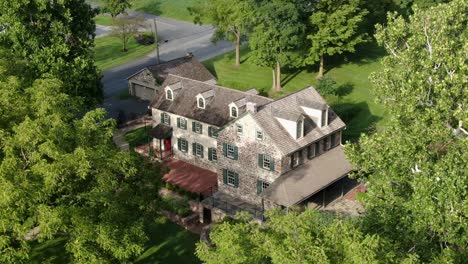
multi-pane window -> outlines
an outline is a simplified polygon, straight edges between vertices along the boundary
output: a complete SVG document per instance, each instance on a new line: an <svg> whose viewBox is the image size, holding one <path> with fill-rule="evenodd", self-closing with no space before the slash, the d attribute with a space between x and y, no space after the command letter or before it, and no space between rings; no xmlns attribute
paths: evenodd
<svg viewBox="0 0 468 264"><path fill-rule="evenodd" d="M308 159L313 159L311 158L315 157L315 144L312 144L308 146L307 151L307 155Z"/></svg>
<svg viewBox="0 0 468 264"><path fill-rule="evenodd" d="M198 107L204 109L205 107L205 103L204 99L200 97L199 99L198 97Z"/></svg>
<svg viewBox="0 0 468 264"><path fill-rule="evenodd" d="M167 100L171 100L172 102L173 98L173 94L172 90L167 90L166 93L166 98Z"/></svg>
<svg viewBox="0 0 468 264"><path fill-rule="evenodd" d="M298 166L300 162L300 158L301 152L299 151L296 152L291 155L291 166L293 167Z"/></svg>
<svg viewBox="0 0 468 264"><path fill-rule="evenodd" d="M257 180L257 194L261 194L263 191L269 187L269 183L266 182L261 180Z"/></svg>
<svg viewBox="0 0 468 264"><path fill-rule="evenodd" d="M256 139L259 140L263 140L264 136L263 137L263 132L262 131L258 131L257 129L256 134Z"/></svg>
<svg viewBox="0 0 468 264"><path fill-rule="evenodd" d="M235 186L236 182L236 174L232 171L228 170L227 173L227 184L231 186Z"/></svg>
<svg viewBox="0 0 468 264"><path fill-rule="evenodd" d="M296 131L297 133L296 138L298 139L302 137L303 135L303 120L299 120L297 123L297 131Z"/></svg>
<svg viewBox="0 0 468 264"><path fill-rule="evenodd" d="M324 150L326 150L330 149L330 139L329 137L325 137L324 140Z"/></svg>
<svg viewBox="0 0 468 264"><path fill-rule="evenodd" d="M161 116L161 121L163 124L170 125L170 116L166 113L162 113Z"/></svg>
<svg viewBox="0 0 468 264"><path fill-rule="evenodd" d="M228 158L233 158L231 159L235 158L235 147L233 145L227 144L227 150L226 154Z"/></svg>
<svg viewBox="0 0 468 264"><path fill-rule="evenodd" d="M188 141L182 138L179 138L178 141L178 149L183 152L188 152Z"/></svg>
<svg viewBox="0 0 468 264"><path fill-rule="evenodd" d="M210 126L209 128L208 126L208 133L210 137L217 138L218 136L218 132L216 127L214 127Z"/></svg>
<svg viewBox="0 0 468 264"><path fill-rule="evenodd" d="M216 161L218 160L217 155L217 151L214 147L211 151L211 160Z"/></svg>
<svg viewBox="0 0 468 264"><path fill-rule="evenodd" d="M319 155L320 153L320 141L318 141L314 144L315 146L315 155Z"/></svg>
<svg viewBox="0 0 468 264"><path fill-rule="evenodd" d="M195 155L199 157L202 157L203 155L203 146L200 144L196 143L195 146Z"/></svg>
<svg viewBox="0 0 468 264"><path fill-rule="evenodd" d="M236 126L237 134L242 135L243 131L243 126L240 124L236 124Z"/></svg>
<svg viewBox="0 0 468 264"><path fill-rule="evenodd" d="M238 111L237 107L233 106L232 106L230 110L230 113L231 117L238 117Z"/></svg>
<svg viewBox="0 0 468 264"><path fill-rule="evenodd" d="M178 118L178 127L183 129L187 129L187 119L183 118Z"/></svg>
<svg viewBox="0 0 468 264"><path fill-rule="evenodd" d="M198 122L193 122L192 124L193 132L195 132L201 134L202 134L202 124Z"/></svg>
<svg viewBox="0 0 468 264"><path fill-rule="evenodd" d="M263 155L263 162L262 162L263 164L262 165L264 169L270 169L271 163L271 157L267 155Z"/></svg>

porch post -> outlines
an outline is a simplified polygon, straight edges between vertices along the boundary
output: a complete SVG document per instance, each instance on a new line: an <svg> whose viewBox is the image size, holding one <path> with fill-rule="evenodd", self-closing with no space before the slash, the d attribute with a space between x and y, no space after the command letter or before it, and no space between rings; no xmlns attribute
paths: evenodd
<svg viewBox="0 0 468 264"><path fill-rule="evenodd" d="M327 189L323 189L322 194L323 192L322 199L322 206L324 209L325 205L325 190Z"/></svg>
<svg viewBox="0 0 468 264"><path fill-rule="evenodd" d="M162 142L161 144L162 140L160 138L159 141L160 145L159 143L160 153L160 158L162 162L163 157L161 156L163 156L162 153Z"/></svg>

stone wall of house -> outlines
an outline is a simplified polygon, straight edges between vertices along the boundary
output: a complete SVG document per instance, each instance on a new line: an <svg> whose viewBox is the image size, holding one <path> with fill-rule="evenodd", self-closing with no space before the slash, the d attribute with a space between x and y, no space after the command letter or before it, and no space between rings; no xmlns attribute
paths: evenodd
<svg viewBox="0 0 468 264"><path fill-rule="evenodd" d="M176 157L191 164L216 172L217 170L217 161L210 161L208 158L208 148L216 148L217 144L217 140L208 135L208 127L211 125L199 122L203 125L202 131L202 135L192 131L192 122L193 120L170 113L168 113L170 117L170 125L173 129L173 134L171 139L171 143L174 155ZM203 158L193 155L192 145L195 142L203 145ZM185 138L188 142L188 151L186 152L179 151L177 141L178 138ZM161 111L153 108L152 111L152 116L155 126L161 122ZM187 121L187 129L177 128L177 117L185 118ZM160 141L155 139L155 144L158 145Z"/></svg>
<svg viewBox="0 0 468 264"><path fill-rule="evenodd" d="M257 180L261 180L271 184L281 173L281 154L271 139L265 133L262 140L257 140L256 135L257 131L262 131L261 127L254 120L251 115L246 115L232 123L221 131L218 138L218 187L220 191L242 199L256 205L261 206L261 198L257 193ZM258 154L265 154L271 156L275 163L275 171L270 171L259 167L258 162ZM227 169L239 174L239 183L237 188L232 186L226 185L223 180L223 169ZM223 155L223 143L231 144L238 147L238 160L233 160ZM237 133L237 125L242 125L242 134Z"/></svg>

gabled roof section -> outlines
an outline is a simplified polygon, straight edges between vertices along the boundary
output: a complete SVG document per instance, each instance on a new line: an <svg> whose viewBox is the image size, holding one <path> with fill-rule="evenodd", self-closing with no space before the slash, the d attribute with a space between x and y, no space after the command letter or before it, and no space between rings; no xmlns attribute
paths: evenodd
<svg viewBox="0 0 468 264"><path fill-rule="evenodd" d="M255 118L264 129L276 143L285 156L300 149L319 139L344 128L345 124L330 108L328 111L328 126L319 127L306 115L300 105L300 100L304 100L310 102L315 102L328 107L327 103L314 88L310 86L289 95L280 98L264 106L255 114ZM288 120L297 118L302 115L306 117L304 124L304 136L297 140L293 138L279 122L275 117L279 114L284 117L288 117ZM280 112L278 113L278 108Z"/></svg>
<svg viewBox="0 0 468 264"><path fill-rule="evenodd" d="M203 64L198 61L191 53L186 56L172 60L149 66L128 77L127 79L130 79L146 69L151 73L156 80L160 83L164 82L168 75L171 74L204 82L217 79L210 73Z"/></svg>
<svg viewBox="0 0 468 264"><path fill-rule="evenodd" d="M157 109L182 116L219 127L222 127L234 118L231 118L229 112L229 104L244 98L249 102L256 103L260 107L272 102L273 100L265 97L244 92L223 87L207 83L169 74L163 84L163 87L180 82L183 88L181 92L175 97L173 101L165 100L165 95L158 90L156 95L150 106ZM208 104L207 102L205 109L197 108L196 96L206 92L212 95ZM239 116L244 112L239 111Z"/></svg>

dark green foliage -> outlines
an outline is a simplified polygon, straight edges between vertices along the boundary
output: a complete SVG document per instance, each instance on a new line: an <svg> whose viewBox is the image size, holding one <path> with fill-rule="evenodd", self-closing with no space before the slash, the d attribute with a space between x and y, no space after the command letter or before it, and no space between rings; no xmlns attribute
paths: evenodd
<svg viewBox="0 0 468 264"><path fill-rule="evenodd" d="M125 10L131 7L131 1L127 0L103 0L104 4L103 8L103 12L109 12L113 18L118 15L125 12Z"/></svg>
<svg viewBox="0 0 468 264"><path fill-rule="evenodd" d="M166 210L175 214L179 216L184 217L188 216L191 214L191 210L188 201L189 200L185 198L181 198L166 196L165 196L161 198L161 203L160 205L163 210Z"/></svg>
<svg viewBox="0 0 468 264"><path fill-rule="evenodd" d="M26 61L21 77L31 83L36 79L46 74L61 80L66 94L83 98L87 106L92 106L102 98L102 91L100 81L100 74L95 66L92 52L95 25L92 19L95 15L95 11L83 0L48 1L38 0L29 1L17 0L1 0L0 23L3 27L0 36L0 47L10 51L15 61Z"/></svg>
<svg viewBox="0 0 468 264"><path fill-rule="evenodd" d="M316 86L317 91L323 96L330 95L336 95L338 92L338 86L336 82L330 77L328 76L324 76L323 78L319 80L318 84Z"/></svg>

